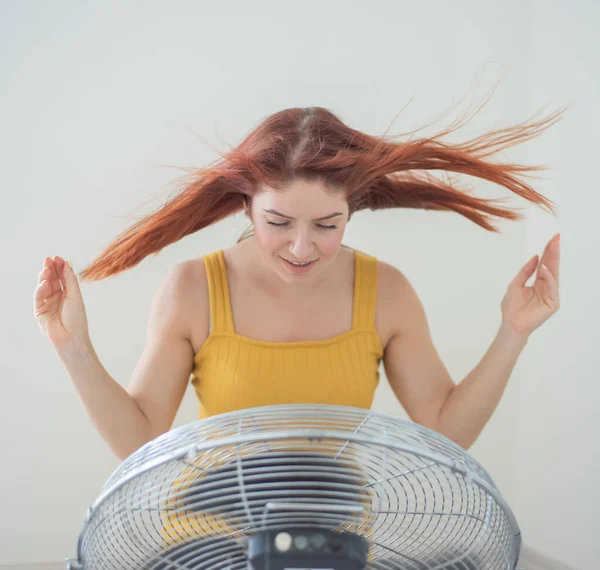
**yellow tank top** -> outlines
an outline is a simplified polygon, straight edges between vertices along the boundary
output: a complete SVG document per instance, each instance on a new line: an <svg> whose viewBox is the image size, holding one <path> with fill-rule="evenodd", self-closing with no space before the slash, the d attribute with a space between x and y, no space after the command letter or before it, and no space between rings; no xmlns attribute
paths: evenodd
<svg viewBox="0 0 600 570"><path fill-rule="evenodd" d="M211 322L210 334L194 358L192 382L200 403L199 418L204 418L231 411L259 406L287 404L328 404L370 409L379 379L379 368L384 348L374 327L378 271L376 258L354 251L354 291L352 329L329 339L313 341L271 342L257 340L236 334L234 328L225 263L222 249L204 256L208 280Z"/></svg>

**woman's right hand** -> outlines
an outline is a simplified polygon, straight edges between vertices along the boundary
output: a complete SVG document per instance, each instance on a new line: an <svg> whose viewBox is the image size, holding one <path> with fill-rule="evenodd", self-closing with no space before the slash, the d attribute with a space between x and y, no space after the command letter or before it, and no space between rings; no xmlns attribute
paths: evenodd
<svg viewBox="0 0 600 570"><path fill-rule="evenodd" d="M85 308L77 277L73 270L63 258L56 256L44 258L43 268L38 277L38 284L34 294L34 314L42 332L52 343L57 349L75 338L88 338L88 326Z"/></svg>

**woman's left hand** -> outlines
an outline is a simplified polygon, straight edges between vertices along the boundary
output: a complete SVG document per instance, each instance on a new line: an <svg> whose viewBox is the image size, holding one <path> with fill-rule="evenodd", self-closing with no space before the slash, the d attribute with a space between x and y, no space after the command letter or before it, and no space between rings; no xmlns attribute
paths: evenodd
<svg viewBox="0 0 600 570"><path fill-rule="evenodd" d="M509 330L521 336L527 337L557 311L560 307L559 296L560 234L556 234L546 245L539 264L537 254L526 263L510 284L501 305L502 313L502 325ZM532 286L526 287L526 283L533 274L537 267L537 276Z"/></svg>

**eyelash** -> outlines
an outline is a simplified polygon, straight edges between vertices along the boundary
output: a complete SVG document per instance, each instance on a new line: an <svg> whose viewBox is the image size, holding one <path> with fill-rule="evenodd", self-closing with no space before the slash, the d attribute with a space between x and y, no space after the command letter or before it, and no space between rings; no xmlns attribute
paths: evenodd
<svg viewBox="0 0 600 570"><path fill-rule="evenodd" d="M328 230L332 230L337 228L337 226L335 225L328 225L330 226L317 224L316 225L319 229ZM267 224L277 227L284 227L289 225L289 222L278 223L269 221L267 221Z"/></svg>

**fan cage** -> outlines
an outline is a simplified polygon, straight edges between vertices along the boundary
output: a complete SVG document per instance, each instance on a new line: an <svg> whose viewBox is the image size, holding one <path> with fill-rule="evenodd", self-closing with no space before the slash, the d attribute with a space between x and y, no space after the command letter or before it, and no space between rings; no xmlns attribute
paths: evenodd
<svg viewBox="0 0 600 570"><path fill-rule="evenodd" d="M380 570L483 569L514 570L522 541L517 523L488 473L462 448L426 427L369 410L323 405L285 405L246 409L197 421L167 432L136 451L116 469L87 513L78 542L77 559L69 567L89 570L117 568L246 568L245 542L256 533L292 527L358 534L370 542L367 568ZM179 562L167 562L175 551Z"/></svg>

